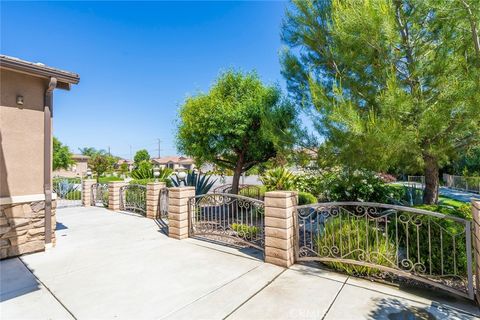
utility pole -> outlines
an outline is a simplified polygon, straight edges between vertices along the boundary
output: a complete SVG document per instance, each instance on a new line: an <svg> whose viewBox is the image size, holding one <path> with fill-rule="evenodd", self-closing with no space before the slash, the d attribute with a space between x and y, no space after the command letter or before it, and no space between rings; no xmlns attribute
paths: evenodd
<svg viewBox="0 0 480 320"><path fill-rule="evenodd" d="M158 145L158 158L160 158L161 154L161 141L158 137L157 139Z"/></svg>
<svg viewBox="0 0 480 320"><path fill-rule="evenodd" d="M130 152L130 158L128 159L132 160L132 147L130 144L129 148Z"/></svg>
<svg viewBox="0 0 480 320"><path fill-rule="evenodd" d="M110 146L108 146L108 153L110 157L111 155L111 153Z"/></svg>

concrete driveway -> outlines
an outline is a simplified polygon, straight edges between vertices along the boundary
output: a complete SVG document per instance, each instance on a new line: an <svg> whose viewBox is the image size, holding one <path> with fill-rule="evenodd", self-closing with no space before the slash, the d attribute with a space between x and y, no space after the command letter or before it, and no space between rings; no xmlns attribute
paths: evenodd
<svg viewBox="0 0 480 320"><path fill-rule="evenodd" d="M1 261L1 293L0 314L2 319L246 319L437 319L472 319L479 314L476 307L467 302L443 295L428 298L417 293L403 291L393 287L353 278L308 266L296 265L288 270L264 263L248 250L242 251L193 239L177 241L166 237L154 221L133 215L111 212L101 208L65 208L58 211L57 246L44 252Z"/></svg>

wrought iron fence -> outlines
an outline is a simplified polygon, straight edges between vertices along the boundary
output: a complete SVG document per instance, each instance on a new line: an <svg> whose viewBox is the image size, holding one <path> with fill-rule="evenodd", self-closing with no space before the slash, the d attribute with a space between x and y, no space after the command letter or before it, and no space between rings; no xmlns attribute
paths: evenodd
<svg viewBox="0 0 480 320"><path fill-rule="evenodd" d="M52 183L53 181L53 191L57 197L56 201L57 205L57 208L75 206L81 206L82 202L82 182L81 178L74 178L58 177L54 177Z"/></svg>
<svg viewBox="0 0 480 320"><path fill-rule="evenodd" d="M231 245L240 246L248 246L264 251L264 205L263 201L243 196L223 193L213 193L190 198L188 202L189 222L189 232L190 236L196 236L205 237L217 241L225 242Z"/></svg>
<svg viewBox="0 0 480 320"><path fill-rule="evenodd" d="M120 187L120 209L124 211L128 211L144 215L146 215L146 186L142 185L134 184L131 184Z"/></svg>
<svg viewBox="0 0 480 320"><path fill-rule="evenodd" d="M410 176L410 174L407 178L409 185L416 186L414 187L419 187L423 189L425 188L425 177L423 176Z"/></svg>
<svg viewBox="0 0 480 320"><path fill-rule="evenodd" d="M262 200L264 199L264 193L260 185L250 185L244 184L246 185L239 185L239 195L245 196L251 198ZM226 185L221 185L213 189L212 193L218 193L231 194L232 192L232 188L231 184L224 184Z"/></svg>
<svg viewBox="0 0 480 320"><path fill-rule="evenodd" d="M352 202L339 202L335 203L321 203L297 207L296 232L297 242L296 255L297 261L320 261L335 269L356 275L396 279L400 278L419 282L436 287L473 299L471 221L434 212L408 207L374 203Z"/></svg>
<svg viewBox="0 0 480 320"><path fill-rule="evenodd" d="M91 205L94 206L99 206L108 207L109 200L108 185L109 184L96 183L91 186Z"/></svg>
<svg viewBox="0 0 480 320"><path fill-rule="evenodd" d="M471 177L451 175L447 174L443 174L443 180L446 186L450 188L469 192L476 193L480 193L480 177Z"/></svg>

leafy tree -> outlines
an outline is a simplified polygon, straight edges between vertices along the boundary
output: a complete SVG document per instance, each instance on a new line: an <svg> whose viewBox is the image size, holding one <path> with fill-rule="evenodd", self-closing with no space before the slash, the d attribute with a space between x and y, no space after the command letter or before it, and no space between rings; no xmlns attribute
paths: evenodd
<svg viewBox="0 0 480 320"><path fill-rule="evenodd" d="M313 1L298 0L293 2L283 26L282 39L289 47L282 55L283 72L291 93L304 107L316 110L318 115L316 123L326 140L319 152L322 159L329 159L354 167L363 167L378 171L401 169L412 172L423 171L426 179L424 202L430 204L438 201L439 170L452 159L480 141L480 49L478 31L480 16L480 2L472 0L379 0L365 1L349 0Z"/></svg>
<svg viewBox="0 0 480 320"><path fill-rule="evenodd" d="M146 149L142 149L137 151L134 157L134 161L137 166L143 161L148 161L150 160L150 156L147 150Z"/></svg>
<svg viewBox="0 0 480 320"><path fill-rule="evenodd" d="M129 171L129 167L128 163L124 162L125 163L121 163L120 167L119 165L118 171L120 174L124 176L128 175Z"/></svg>
<svg viewBox="0 0 480 320"><path fill-rule="evenodd" d="M458 175L463 175L467 176L472 175L480 176L480 147L476 147L469 150L461 155L459 159L453 162L450 169L452 170L449 172Z"/></svg>
<svg viewBox="0 0 480 320"><path fill-rule="evenodd" d="M70 165L74 164L74 162L72 158L72 155L68 147L69 146L64 145L55 137L53 137L53 153L52 162L53 170L62 169L68 169Z"/></svg>
<svg viewBox="0 0 480 320"><path fill-rule="evenodd" d="M153 165L149 161L143 161L139 162L135 169L131 172L131 177L135 179L145 179L154 178L153 171Z"/></svg>
<svg viewBox="0 0 480 320"><path fill-rule="evenodd" d="M88 165L91 169L96 175L97 179L97 183L99 181L99 177L103 175L103 174L107 172L112 171L114 166L118 159L114 157L107 154L95 153L88 161Z"/></svg>
<svg viewBox="0 0 480 320"><path fill-rule="evenodd" d="M210 89L208 93L202 93L188 98L182 106L179 113L180 119L177 136L177 148L183 153L192 157L200 163L212 163L222 168L234 170L232 192L237 194L240 176L245 171L276 156L277 152L280 148L285 148L292 144L292 134L296 117L296 113L293 105L283 98L280 91L277 87L263 85L256 74L227 71L219 76L216 82Z"/></svg>
<svg viewBox="0 0 480 320"><path fill-rule="evenodd" d="M79 148L80 153L87 156L92 157L97 154L100 154L105 155L108 153L103 149L96 150L98 149L91 147L82 147L84 148Z"/></svg>

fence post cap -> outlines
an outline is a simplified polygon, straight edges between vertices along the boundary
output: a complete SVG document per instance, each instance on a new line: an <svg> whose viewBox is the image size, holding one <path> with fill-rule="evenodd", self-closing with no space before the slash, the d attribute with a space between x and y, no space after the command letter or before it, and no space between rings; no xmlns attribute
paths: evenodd
<svg viewBox="0 0 480 320"><path fill-rule="evenodd" d="M185 186L183 187L172 187L168 189L175 192L186 191L195 191L195 187L191 186Z"/></svg>
<svg viewBox="0 0 480 320"><path fill-rule="evenodd" d="M297 196L298 192L294 191L289 191L277 190L275 191L269 191L265 193L266 198L267 197L276 198L287 198Z"/></svg>
<svg viewBox="0 0 480 320"><path fill-rule="evenodd" d="M108 182L109 186L110 184L113 185L120 185L127 184L127 182L123 181L112 181Z"/></svg>

